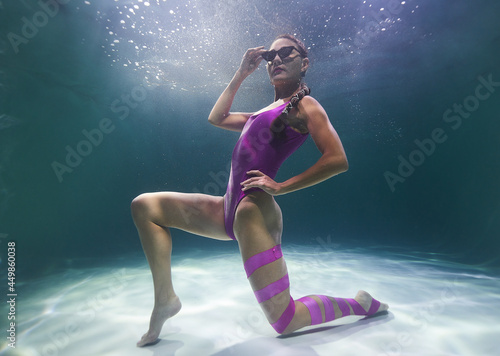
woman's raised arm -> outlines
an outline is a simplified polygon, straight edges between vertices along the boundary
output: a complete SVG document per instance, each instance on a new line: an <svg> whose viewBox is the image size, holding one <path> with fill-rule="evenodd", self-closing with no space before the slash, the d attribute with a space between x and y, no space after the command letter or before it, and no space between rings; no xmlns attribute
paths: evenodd
<svg viewBox="0 0 500 356"><path fill-rule="evenodd" d="M244 80L247 77L256 70L261 61L263 60L261 56L264 51L264 47L255 47L247 50L243 58L239 68L228 85L215 104L209 116L208 121L215 126L234 131L241 131L246 122L251 115L251 113L231 113L230 110L236 93Z"/></svg>

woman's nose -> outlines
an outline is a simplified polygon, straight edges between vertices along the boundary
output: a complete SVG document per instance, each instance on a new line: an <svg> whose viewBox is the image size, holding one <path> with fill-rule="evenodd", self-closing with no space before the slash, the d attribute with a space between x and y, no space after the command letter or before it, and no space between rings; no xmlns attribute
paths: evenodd
<svg viewBox="0 0 500 356"><path fill-rule="evenodd" d="M276 54L275 58L272 59L269 63L273 65L275 65L276 62L277 64L279 60L280 65L282 63L281 59L278 54Z"/></svg>

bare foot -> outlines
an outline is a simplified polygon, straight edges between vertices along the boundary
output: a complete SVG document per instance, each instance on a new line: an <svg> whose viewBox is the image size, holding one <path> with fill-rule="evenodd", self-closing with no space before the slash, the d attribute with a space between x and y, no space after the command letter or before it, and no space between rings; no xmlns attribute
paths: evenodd
<svg viewBox="0 0 500 356"><path fill-rule="evenodd" d="M368 293L366 291L360 290L354 299L361 305L366 312L368 312L372 303L373 297ZM379 307L377 311L373 314L388 310L389 306L385 303L381 302Z"/></svg>
<svg viewBox="0 0 500 356"><path fill-rule="evenodd" d="M166 320L175 315L180 311L182 305L177 295L172 301L167 304L160 307L154 307L150 320L150 323L148 332L142 336L141 340L137 342L137 346L140 347L146 346L153 343L157 340L162 328L162 327Z"/></svg>

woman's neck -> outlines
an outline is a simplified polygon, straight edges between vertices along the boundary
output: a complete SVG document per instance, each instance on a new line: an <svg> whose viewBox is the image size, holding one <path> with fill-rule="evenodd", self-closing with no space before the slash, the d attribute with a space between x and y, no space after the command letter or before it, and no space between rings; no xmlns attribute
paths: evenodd
<svg viewBox="0 0 500 356"><path fill-rule="evenodd" d="M294 93L300 89L301 84L300 82L292 85L282 86L275 86L275 101L277 101L281 99L284 100L293 96Z"/></svg>

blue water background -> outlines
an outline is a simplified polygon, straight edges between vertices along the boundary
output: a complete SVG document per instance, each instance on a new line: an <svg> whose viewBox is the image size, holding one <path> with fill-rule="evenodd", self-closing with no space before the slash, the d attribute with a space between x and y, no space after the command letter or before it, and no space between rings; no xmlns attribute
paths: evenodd
<svg viewBox="0 0 500 356"><path fill-rule="evenodd" d="M0 245L4 262L7 241L16 241L19 276L25 281L61 268L85 264L97 264L124 256L141 256L142 250L128 209L132 198L144 192L168 190L224 195L230 155L239 134L214 128L206 122L211 108L237 68L246 48L269 44L280 33L295 33L310 47L311 67L306 78L314 97L324 106L344 145L350 164L349 171L324 183L278 198L284 214L284 243L312 245L331 240L340 246L384 246L433 253L443 258L474 264L498 265L500 248L500 86L477 89L484 81L500 82L500 2L493 0L408 0L401 4L386 0L358 1L119 1L64 1L45 10L37 1L0 1ZM256 111L272 102L273 93L263 65L244 83L234 103L233 110ZM276 180L284 180L307 169L320 155L311 139L284 164ZM174 232L175 248L225 249L231 243L215 242ZM86 154L68 159L68 152L78 149ZM399 180L391 185L386 177L399 175ZM400 168L402 160L419 163ZM427 152L414 141L427 142ZM463 105L462 114L454 113L456 105ZM94 136L94 144L82 131Z"/></svg>

